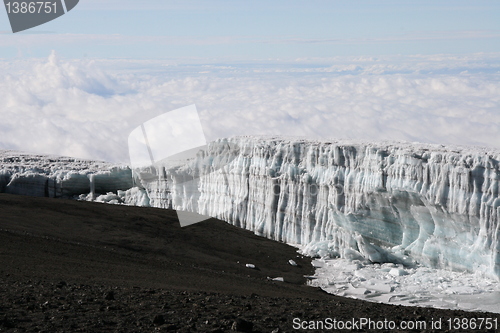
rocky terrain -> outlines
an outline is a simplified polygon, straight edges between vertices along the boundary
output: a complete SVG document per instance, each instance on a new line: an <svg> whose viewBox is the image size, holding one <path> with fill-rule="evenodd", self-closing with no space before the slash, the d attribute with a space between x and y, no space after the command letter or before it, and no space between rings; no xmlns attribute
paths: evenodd
<svg viewBox="0 0 500 333"><path fill-rule="evenodd" d="M345 322L358 322L364 318L380 324L393 321L397 329L360 327L355 332L466 332L462 325L454 330L447 326L448 319L470 322L472 318L489 318L500 323L500 315L495 314L385 305L332 296L316 288L306 286L306 276L314 274L309 258L300 256L293 247L257 236L250 232L213 219L184 228L180 228L174 210L125 206L0 194L0 332L262 332L325 331L312 324L329 318ZM426 326L410 330L398 329L401 322L425 322ZM431 322L442 320L441 329L431 327ZM497 332L483 327L473 332ZM307 329L294 330L299 322ZM255 264L255 269L247 268L246 264ZM290 258L299 265L289 265ZM271 279L282 277L284 282Z"/></svg>

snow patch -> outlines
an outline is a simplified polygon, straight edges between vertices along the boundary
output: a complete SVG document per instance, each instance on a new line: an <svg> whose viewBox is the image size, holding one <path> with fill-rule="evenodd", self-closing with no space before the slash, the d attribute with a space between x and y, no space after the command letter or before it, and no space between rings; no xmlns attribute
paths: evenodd
<svg viewBox="0 0 500 333"><path fill-rule="evenodd" d="M372 264L355 260L341 259L317 259L312 263L316 270L314 278L309 279L308 284L316 287L320 287L327 292L335 295L355 298L375 302L411 306L417 306L500 313L500 284L480 273L455 272L419 266L412 268L407 268L400 265L390 266L393 264Z"/></svg>

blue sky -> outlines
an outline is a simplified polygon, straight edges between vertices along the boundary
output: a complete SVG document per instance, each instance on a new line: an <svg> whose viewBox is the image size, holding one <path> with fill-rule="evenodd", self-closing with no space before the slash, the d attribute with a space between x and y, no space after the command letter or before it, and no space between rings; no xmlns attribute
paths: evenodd
<svg viewBox="0 0 500 333"><path fill-rule="evenodd" d="M22 57L45 57L54 49L60 56L75 58L87 57L110 58L218 58L253 59L349 56L362 55L421 54L461 54L475 52L500 52L500 1L373 1L293 0L257 1L229 0L198 1L192 0L176 1L154 0L141 1L131 0L81 0L77 7L67 14L53 21L18 34L8 33L10 28L5 10L0 15L0 54L1 58Z"/></svg>

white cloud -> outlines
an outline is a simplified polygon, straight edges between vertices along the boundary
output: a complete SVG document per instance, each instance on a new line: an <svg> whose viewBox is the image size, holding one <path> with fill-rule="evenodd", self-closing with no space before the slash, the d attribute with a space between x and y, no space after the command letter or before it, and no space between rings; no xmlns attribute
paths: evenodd
<svg viewBox="0 0 500 333"><path fill-rule="evenodd" d="M129 60L61 61L53 54L48 59L11 62L0 62L0 70L5 74L0 80L0 148L126 162L128 158L127 137L130 131L142 123L165 112L195 103L208 140L226 136L253 134L277 134L313 137L379 140L401 140L451 144L474 144L500 148L500 72L497 55L473 55L464 57L430 56L379 59L365 58L347 58L303 60L292 63L273 61L248 64L177 64L173 61L133 61Z"/></svg>

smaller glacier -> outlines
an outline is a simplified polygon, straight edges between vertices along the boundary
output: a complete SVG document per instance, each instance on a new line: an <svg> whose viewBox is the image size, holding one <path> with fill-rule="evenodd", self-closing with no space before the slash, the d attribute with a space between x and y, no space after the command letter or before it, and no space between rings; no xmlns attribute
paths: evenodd
<svg viewBox="0 0 500 333"><path fill-rule="evenodd" d="M58 198L58 197L71 198L86 194L93 198L96 194L129 190L133 186L131 169L125 166L119 166L108 163L56 156L36 155L11 151L0 151L0 193L5 193ZM140 198L133 197L136 192L132 191L129 196L134 199L134 203L139 202Z"/></svg>

